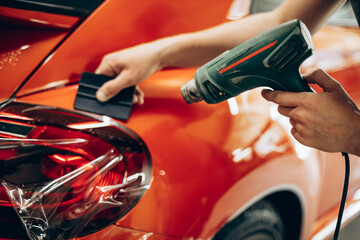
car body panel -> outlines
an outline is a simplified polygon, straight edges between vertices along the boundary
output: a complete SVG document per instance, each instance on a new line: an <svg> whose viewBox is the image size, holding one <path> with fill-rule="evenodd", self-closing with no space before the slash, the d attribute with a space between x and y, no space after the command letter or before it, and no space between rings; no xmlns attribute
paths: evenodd
<svg viewBox="0 0 360 240"><path fill-rule="evenodd" d="M225 16L231 1L229 0L204 5L205 1L168 1L162 0L135 2L121 0L117 1L106 1L87 18L84 22L59 48L51 57L51 61L40 68L17 94L19 96L44 89L49 88L48 84L52 82L52 86L60 86L66 83L79 81L80 76L83 71L94 71L103 56L107 53L166 36L203 29L225 21ZM120 20L113 16L122 16ZM200 11L193 11L193 9L203 9ZM62 69L60 72L56 69Z"/></svg>
<svg viewBox="0 0 360 240"><path fill-rule="evenodd" d="M58 29L70 29L75 26L75 25L81 18L74 16L66 16L57 14L41 12L29 10L17 9L8 7L0 6L0 21L5 24L9 25L15 25L20 26L45 28Z"/></svg>
<svg viewBox="0 0 360 240"><path fill-rule="evenodd" d="M66 36L70 31L81 19L75 16L66 16L57 14L20 9L0 6L0 31L6 35L0 39L0 77L7 80L7 84L3 85L0 91L0 101L3 101L10 97L32 73L48 56L51 52Z"/></svg>
<svg viewBox="0 0 360 240"><path fill-rule="evenodd" d="M6 38L0 38L0 68L2 81L6 81L6 84L3 84L0 91L0 101L3 101L7 99L11 96L38 65L61 40L66 36L66 32L62 31L38 29L32 29L24 28L20 30L19 29L7 26L0 26L0 32L6 32Z"/></svg>
<svg viewBox="0 0 360 240"><path fill-rule="evenodd" d="M226 221L239 212L238 206L245 206L261 195L265 196L272 193L269 189L273 188L279 191L293 191L304 199L304 206L308 202L318 202L321 180L318 174L323 166L312 149L302 148L297 151L308 152L308 156L300 160L289 136L280 124L273 121L270 116L268 103L261 99L258 88L236 98L239 113L232 115L228 101L215 105L210 105L203 103L188 105L182 101L178 88L193 76L195 70L168 70L157 73L140 85L146 96L144 106L134 106L129 120L123 124L134 130L142 137L152 153L154 179L150 189L136 207L124 218L116 223L120 226L132 229L138 229L154 233L164 233L170 236L183 237L193 237L204 239L211 237ZM72 109L77 89L77 85L67 87L19 98L19 100L40 105L46 98L48 105ZM305 208L306 223L316 221L317 204L311 204ZM305 223L304 233L307 237L312 230ZM339 199L333 199L336 203Z"/></svg>
<svg viewBox="0 0 360 240"><path fill-rule="evenodd" d="M298 159L296 154L292 148L288 135L280 126L271 122L268 112L262 110L269 104L260 98L258 89L236 99L239 112L234 115L230 113L229 103L225 102L217 105L210 105L203 103L188 106L182 99L177 89L193 75L194 70L167 70L154 75L145 83L140 85L146 95L144 106L135 106L130 118L124 125L134 130L145 142L151 151L153 163L153 181L151 187L144 197L131 213L116 224L122 227L145 230L146 232L163 233L171 236L208 238L230 217L238 211L237 207L239 203L245 203L270 186L280 185L289 183L288 175L283 175L286 180L279 178L275 178L270 181L273 176L269 170L262 170L261 166L273 161L282 161L292 159L298 168L291 168L299 174L305 174L299 168L304 162ZM46 97L49 105L66 107L62 99L72 99L66 103L71 110L76 90L76 86L51 91L51 96L46 92L18 99L22 101L38 104ZM245 184L258 182L261 175L267 184L259 184L242 194L237 194L245 185L233 186L239 180L255 170L263 173L254 174L255 178ZM295 185L300 186L300 182L295 181L297 175L293 174ZM280 175L283 169L279 168L275 175ZM212 215L223 215L221 219ZM305 163L304 170L309 170ZM218 213L216 208L222 209ZM224 209L228 214L224 216ZM251 123L252 128L247 127Z"/></svg>
<svg viewBox="0 0 360 240"><path fill-rule="evenodd" d="M289 192L297 196L302 207L303 219L301 229L301 239L308 239L320 232L335 219L343 184L344 164L339 153L324 153L301 145L292 138L289 131L291 127L287 119L279 115L275 106L263 100L258 89L247 92L231 100L214 105L199 103L189 105L184 102L179 90L181 85L193 77L196 69L166 69L155 74L139 85L145 93L145 104L133 106L129 121L118 121L136 132L145 142L151 153L153 166L153 180L150 188L131 212L114 224L82 239L116 239L120 237L127 239L210 239L226 223L241 213L254 203L274 193ZM36 69L26 83L16 94L16 101L53 106L72 110L81 73L85 71L94 71L104 54L169 35L198 30L223 22L232 1L170 1L160 0L136 2L107 0L50 55L41 63L42 59L58 41L65 37L66 31L58 35L58 30L46 49L42 53L30 52L25 61L37 56L32 65L19 71L17 78L24 80L31 69ZM360 61L356 52L360 52L360 30L340 27L324 27L314 38L315 52L313 57L302 65L304 74L312 67L322 67L343 84L356 103L360 104L359 85ZM351 156L351 172L350 193L354 194L359 188L360 181L359 177L360 162L358 157ZM22 82L18 81L5 86L6 93L1 96L3 101L9 97ZM7 71L1 71L1 80L5 79L14 75ZM42 47L45 43L35 38L33 45ZM356 203L356 197L350 197L347 203ZM16 45L18 50L27 42ZM339 61L328 61L330 57ZM15 65L12 72L21 65Z"/></svg>
<svg viewBox="0 0 360 240"><path fill-rule="evenodd" d="M180 239L184 240L188 240L188 238L180 238L158 234L151 232L140 231L135 229L129 229L120 227L118 226L112 225L107 228L94 234L81 238L79 239L84 240L93 240L104 239L115 240L119 239L134 240L180 240Z"/></svg>

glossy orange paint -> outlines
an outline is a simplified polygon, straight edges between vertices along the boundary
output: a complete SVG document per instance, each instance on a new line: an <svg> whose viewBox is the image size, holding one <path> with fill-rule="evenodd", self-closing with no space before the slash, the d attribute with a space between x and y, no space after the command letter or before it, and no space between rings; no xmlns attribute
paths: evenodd
<svg viewBox="0 0 360 240"><path fill-rule="evenodd" d="M238 108L238 113L232 116L227 102L216 105L209 105L204 103L189 105L184 102L178 90L183 83L193 76L195 70L167 70L156 74L140 86L146 93L145 104L134 108L129 121L123 124L137 132L143 139L151 151L153 163L153 181L151 187L140 202L131 213L115 225L132 229L140 229L146 232L161 233L171 236L182 237L208 238L218 230L221 225L238 210L239 203L245 204L249 199L257 197L258 192L262 192L275 182L287 189L284 180L289 181L288 174L284 179L278 178L271 181L263 179L270 177L265 169L269 168L270 161L277 159L280 167L273 174L280 175L286 166L299 162L286 134L278 124L272 122L267 111L268 103L259 98L259 90L249 92L246 97L237 97L235 104ZM40 104L47 98L47 104L72 109L77 86L73 86L24 97L18 100ZM238 181L251 173L252 178L265 180L266 183L246 189L242 184L235 186ZM294 182L298 185L302 184L296 181L300 174L305 174L298 163L299 167L293 169ZM286 165L280 168L282 161L289 161ZM63 101L65 95L67 100Z"/></svg>
<svg viewBox="0 0 360 240"><path fill-rule="evenodd" d="M36 91L48 88L48 83L62 85L65 80L71 82L78 81L83 71L94 71L103 56L107 53L163 37L180 33L194 31L206 28L220 23L225 21L225 17L232 0L215 1L210 4L206 1L202 0L196 1L173 1L159 0L135 2L122 0L112 1L107 0L62 44L62 45L51 57L51 61L47 64L45 68L40 68L23 88L18 92L17 96L23 95ZM202 11L194 11L194 9L202 9ZM61 69L61 71L54 71L54 69Z"/></svg>
<svg viewBox="0 0 360 240"><path fill-rule="evenodd" d="M82 238L80 239L85 240L97 240L101 239L112 240L124 239L129 240L178 240L183 238L172 237L154 233L141 231L137 230L124 228L113 225L109 227L92 235Z"/></svg>
<svg viewBox="0 0 360 240"><path fill-rule="evenodd" d="M71 29L80 19L79 17L67 16L56 14L46 13L27 10L17 9L6 7L0 6L0 22L10 25L14 25L30 27L50 28L63 29Z"/></svg>
<svg viewBox="0 0 360 240"><path fill-rule="evenodd" d="M132 211L114 225L82 239L162 239L167 240L188 238L209 239L228 221L259 200L271 195L281 193L284 197L295 196L302 207L301 239L309 239L322 231L336 216L335 211L340 200L343 175L343 162L340 154L326 154L300 145L290 137L288 121L277 114L276 109L261 98L258 89L240 95L234 100L214 105L202 103L188 105L183 101L179 87L194 76L195 69L171 69L156 73L140 85L146 95L144 105L134 107L129 120L121 123L138 133L151 151L153 166L153 179L151 187ZM136 2L108 0L70 36L36 72L17 95L19 101L72 109L77 89L76 83L83 71L93 71L105 53L173 34L201 29L222 22L232 1L177 1L160 0ZM317 50L313 62L305 64L304 69L316 66L330 54L334 57L349 56L360 50L357 44L347 44L359 38L359 30L325 27L314 40ZM358 90L360 65L354 60L344 61L341 69L328 64L327 70L342 83L356 102L360 103ZM350 191L354 194L358 189L360 181L358 174L352 174ZM351 156L352 173L360 170L360 158ZM346 49L336 47L335 43L348 45ZM67 83L66 87L42 91ZM349 199L348 203L355 203L356 197ZM201 5L203 11L193 12ZM112 16L122 16L121 22Z"/></svg>
<svg viewBox="0 0 360 240"><path fill-rule="evenodd" d="M0 78L3 83L0 89L0 101L3 101L9 98L31 73L58 43L66 36L67 32L65 31L36 28L33 29L29 28L13 27L5 25L0 25L0 30L6 37L0 37Z"/></svg>
<svg viewBox="0 0 360 240"><path fill-rule="evenodd" d="M286 132L269 117L269 112L264 110L270 105L259 97L259 89L237 97L238 114L232 115L227 102L216 105L199 104L189 105L184 103L178 90L180 86L193 76L194 70L167 70L156 74L141 85L146 95L145 104L134 108L129 121L124 124L134 130L144 139L152 153L154 179L151 187L144 197L131 213L116 224L122 227L143 230L147 232L163 233L171 236L205 238L213 235L227 219L237 213L239 206L246 207L250 200L257 199L265 192L280 191L295 191L305 195L308 200L315 201L313 191L318 191L314 184L319 182L319 177L313 169L319 169L318 162L312 159L299 160ZM77 86L69 87L41 93L18 99L22 101L40 104L47 98L47 104L72 109ZM315 218L315 209L307 208L307 216L312 216L312 222ZM309 170L314 173L305 179L301 176L309 175Z"/></svg>

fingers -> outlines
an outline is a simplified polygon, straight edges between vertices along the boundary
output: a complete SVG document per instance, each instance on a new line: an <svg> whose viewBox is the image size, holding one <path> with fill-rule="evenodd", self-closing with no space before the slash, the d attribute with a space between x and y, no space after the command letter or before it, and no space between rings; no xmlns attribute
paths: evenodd
<svg viewBox="0 0 360 240"><path fill-rule="evenodd" d="M96 93L96 95L97 99L101 102L105 102L109 100L109 99L113 97L123 89L131 86L135 85L123 75L127 75L123 72L114 79L107 82L100 87Z"/></svg>
<svg viewBox="0 0 360 240"><path fill-rule="evenodd" d="M107 101L114 96L124 88L122 85L121 79L119 79L120 74L119 76L114 79L107 82L102 86L100 87L96 93L96 98L101 102L105 102ZM98 67L95 71L96 74L101 74L113 77L119 74L115 70L112 64L111 60L110 55L106 55L102 60Z"/></svg>
<svg viewBox="0 0 360 240"><path fill-rule="evenodd" d="M289 107L296 107L305 97L307 93L298 93L278 91L272 91L265 88L262 92L262 96L267 100L278 104L282 106ZM304 78L308 83L315 84L319 85L326 92L343 90L343 89L339 82L334 79L330 76L324 71L320 69L317 69L310 73L304 76Z"/></svg>
<svg viewBox="0 0 360 240"><path fill-rule="evenodd" d="M290 117L291 111L295 109L291 107L285 107L279 106L278 108L278 112L282 115L288 117Z"/></svg>
<svg viewBox="0 0 360 240"><path fill-rule="evenodd" d="M291 129L291 133L294 138L300 143L306 146L311 147L313 147L322 150L321 145L321 143L317 142L314 136L310 136L306 135L303 133L298 129L294 127L294 128Z"/></svg>
<svg viewBox="0 0 360 240"><path fill-rule="evenodd" d="M321 69L317 69L312 72L308 74L303 76L303 77L308 83L315 84L319 85L325 92L333 91L337 89L341 86L338 81L337 81L334 79L324 71Z"/></svg>
<svg viewBox="0 0 360 240"><path fill-rule="evenodd" d="M296 107L302 99L304 94L307 94L305 93L297 93L289 92L277 91L273 91L268 89L264 89L261 93L263 97L267 100L275 103L285 107Z"/></svg>
<svg viewBox="0 0 360 240"><path fill-rule="evenodd" d="M118 93L125 88L135 85L131 82L133 81L129 81L123 80L125 79L120 76L116 78L107 82L100 88L98 90L96 94L97 99L101 102L105 102L107 101ZM145 93L141 90L139 86L136 86L135 92L133 98L133 104L137 104L142 105L144 102Z"/></svg>
<svg viewBox="0 0 360 240"><path fill-rule="evenodd" d="M95 71L96 74L101 74L109 76L115 76L120 73L118 73L116 72L111 60L110 61L108 56L105 56L102 60L100 64L96 70Z"/></svg>
<svg viewBox="0 0 360 240"><path fill-rule="evenodd" d="M136 86L135 93L133 99L133 104L137 104L142 105L144 102L144 97L145 97L144 93L140 88L139 86Z"/></svg>
<svg viewBox="0 0 360 240"><path fill-rule="evenodd" d="M305 145L306 145L305 142L305 140L304 139L295 127L294 126L291 130L291 133L296 140L301 143Z"/></svg>
<svg viewBox="0 0 360 240"><path fill-rule="evenodd" d="M310 146L309 145L310 143L314 137L315 132L311 129L306 128L304 125L298 122L294 121L290 121L290 122L293 127L291 130L291 133L296 140L304 145Z"/></svg>
<svg viewBox="0 0 360 240"><path fill-rule="evenodd" d="M156 57L152 48L147 45L140 45L137 47L126 49L106 55L102 60L95 72L96 74L100 74L115 77L101 86L96 93L96 98L101 102L105 102L107 101L125 88L136 85L148 77L159 68L156 68L157 64L153 64L153 60ZM144 94L140 89L136 89L133 100L134 103L142 104L144 101Z"/></svg>
<svg viewBox="0 0 360 240"><path fill-rule="evenodd" d="M285 107L279 106L278 108L278 112L282 115L288 117L291 125L292 126L291 133L294 137L296 140L305 145L310 144L308 143L309 139L313 138L314 131L315 130L310 127L305 127L309 124L306 117L304 116L304 112L296 108L290 107Z"/></svg>

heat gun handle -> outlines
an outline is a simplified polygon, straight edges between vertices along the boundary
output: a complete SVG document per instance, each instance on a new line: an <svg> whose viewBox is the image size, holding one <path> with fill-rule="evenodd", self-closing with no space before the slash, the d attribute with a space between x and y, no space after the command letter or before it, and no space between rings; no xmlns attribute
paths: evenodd
<svg viewBox="0 0 360 240"><path fill-rule="evenodd" d="M281 74L273 76L271 78L266 75L253 75L237 76L230 79L230 82L235 85L240 89L240 93L245 91L259 87L269 87L275 90L287 91L296 92L314 92L313 90L303 78L299 71L293 70L295 71L290 71L286 74Z"/></svg>
<svg viewBox="0 0 360 240"><path fill-rule="evenodd" d="M287 84L280 85L279 88L276 88L275 86L274 90L279 90L295 92L314 92L314 91L309 85L307 82L302 76L299 71L293 71L293 74L285 75L282 76L283 80L284 81L279 81L276 83L280 84L285 82Z"/></svg>

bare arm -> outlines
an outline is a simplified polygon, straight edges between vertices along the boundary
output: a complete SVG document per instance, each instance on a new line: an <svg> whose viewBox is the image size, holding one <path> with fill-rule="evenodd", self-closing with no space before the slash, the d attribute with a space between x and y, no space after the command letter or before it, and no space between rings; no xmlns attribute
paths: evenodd
<svg viewBox="0 0 360 240"><path fill-rule="evenodd" d="M199 66L210 60L221 53L262 32L272 27L289 20L297 18L303 21L308 27L311 32L315 33L327 19L331 15L343 4L344 0L287 0L276 9L267 13L256 14L240 20L227 23L202 31L165 38L159 40L109 54L104 57L96 72L115 77L114 80L108 82L99 89L97 96L100 101L106 101L124 88L137 84L144 80L155 72L167 66L182 67Z"/></svg>
<svg viewBox="0 0 360 240"><path fill-rule="evenodd" d="M344 2L344 0L304 0L300 1L292 0L288 0L271 12L256 14L240 20L230 22L202 31L158 40L154 44L158 43L160 50L161 66L174 66L181 67L201 65L215 57L223 52L236 46L240 43L252 37L257 35L266 30L277 25L296 18L302 20L307 26L313 35L324 23Z"/></svg>

